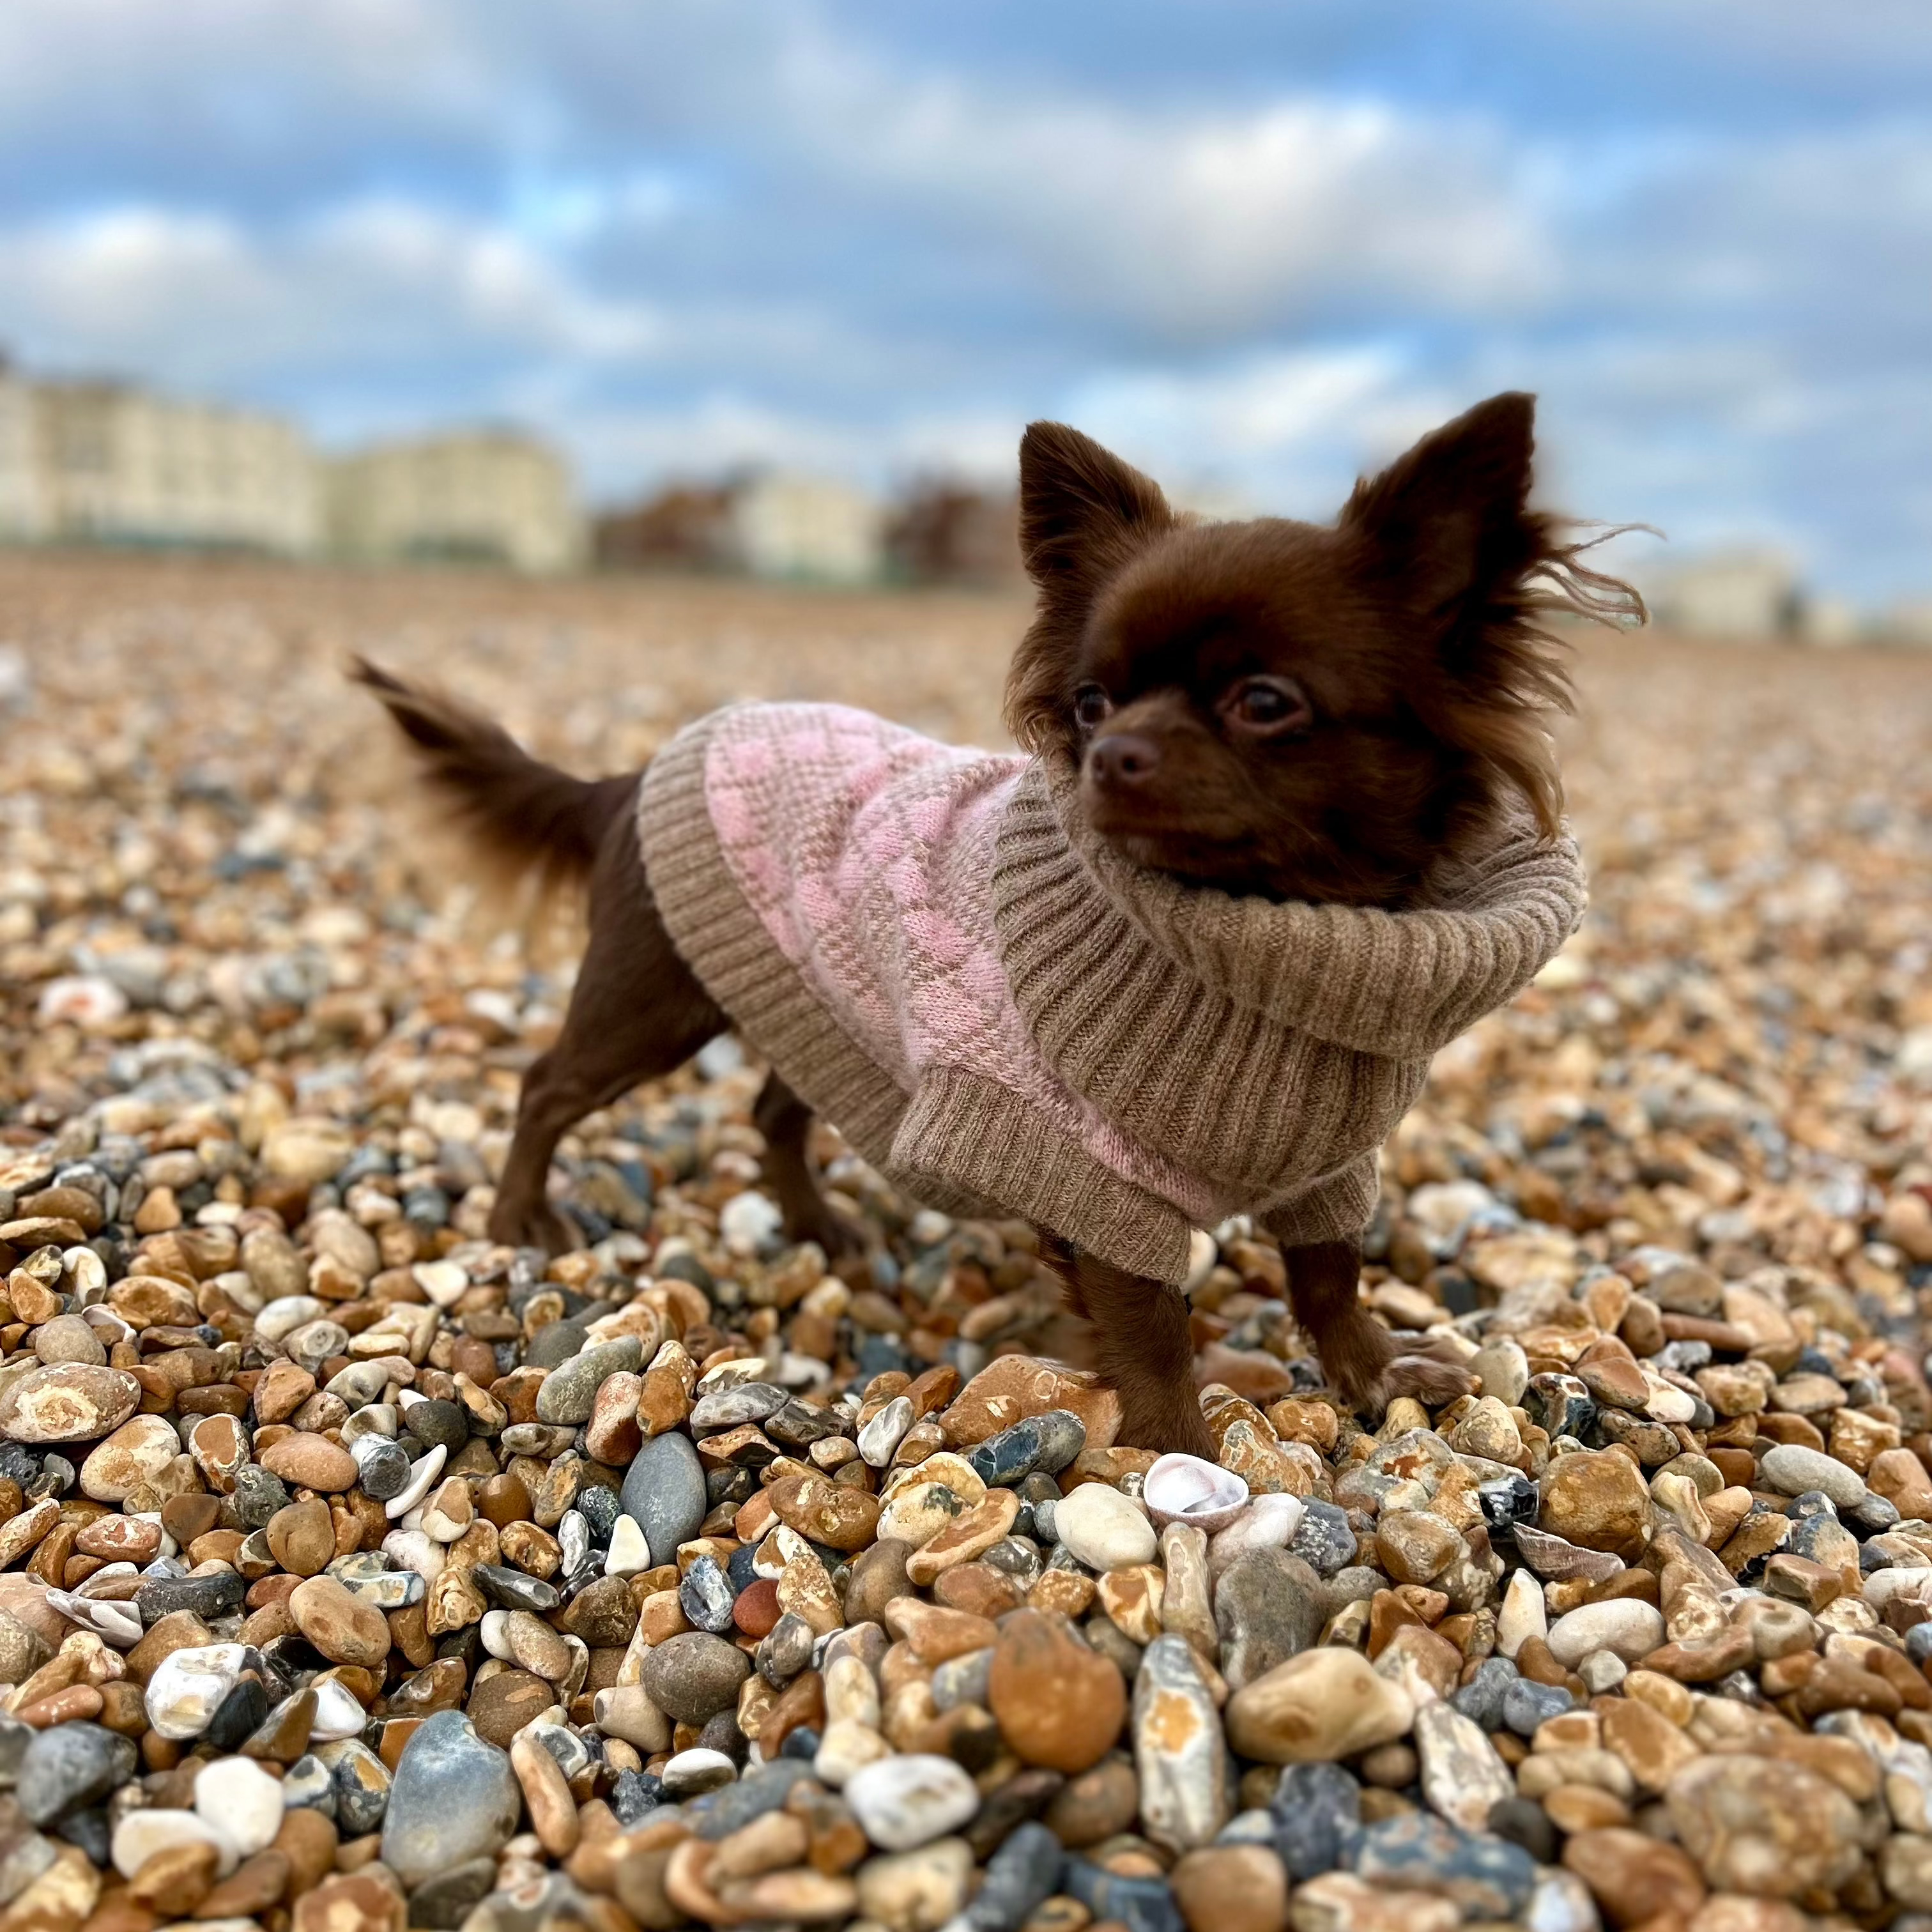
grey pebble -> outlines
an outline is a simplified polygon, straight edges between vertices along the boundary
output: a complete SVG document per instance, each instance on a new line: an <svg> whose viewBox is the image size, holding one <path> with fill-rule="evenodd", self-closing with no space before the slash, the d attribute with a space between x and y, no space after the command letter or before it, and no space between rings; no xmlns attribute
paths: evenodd
<svg viewBox="0 0 1932 1932"><path fill-rule="evenodd" d="M1330 1577L1354 1558L1358 1544L1345 1510L1333 1504L1312 1498L1306 1500L1302 1520L1288 1546L1288 1553L1303 1560L1321 1576Z"/></svg>
<svg viewBox="0 0 1932 1932"><path fill-rule="evenodd" d="M28 1820L35 1826L47 1825L70 1810L100 1803L134 1774L137 1754L133 1741L86 1720L74 1720L36 1733L22 1753L17 1782L19 1802Z"/></svg>
<svg viewBox="0 0 1932 1932"><path fill-rule="evenodd" d="M1260 1548L1238 1556L1223 1572L1214 1591L1214 1614L1222 1646L1220 1668L1231 1690L1240 1690L1278 1664L1301 1653L1316 1641L1328 1616L1322 1580L1306 1560L1285 1550Z"/></svg>
<svg viewBox="0 0 1932 1932"><path fill-rule="evenodd" d="M641 1343L637 1335L624 1335L586 1348L550 1371L538 1391L536 1407L536 1419L546 1424L580 1425L590 1419L598 1388L611 1374L638 1370L641 1360Z"/></svg>
<svg viewBox="0 0 1932 1932"><path fill-rule="evenodd" d="M408 1888L472 1859L493 1857L515 1832L524 1799L506 1754L481 1738L463 1712L439 1712L426 1720L405 1745L391 1786L382 1843L382 1859Z"/></svg>
<svg viewBox="0 0 1932 1932"><path fill-rule="evenodd" d="M1504 1694L1502 1712L1503 1724L1520 1737L1530 1738L1544 1721L1570 1711L1574 1706L1571 1694L1566 1687L1546 1685L1519 1676Z"/></svg>
<svg viewBox="0 0 1932 1932"><path fill-rule="evenodd" d="M644 1531L653 1566L673 1562L678 1545L695 1536L708 1508L704 1473L691 1436L673 1430L645 1442L626 1473L620 1496L622 1512L631 1516Z"/></svg>
<svg viewBox="0 0 1932 1932"><path fill-rule="evenodd" d="M816 1640L808 1623L796 1612L785 1612L759 1644L755 1662L760 1675L776 1688L783 1688L811 1663Z"/></svg>
<svg viewBox="0 0 1932 1932"><path fill-rule="evenodd" d="M748 1382L705 1394L698 1400L689 1416L689 1426L694 1436L719 1433L747 1423L760 1424L784 1408L790 1399L787 1390L772 1383Z"/></svg>

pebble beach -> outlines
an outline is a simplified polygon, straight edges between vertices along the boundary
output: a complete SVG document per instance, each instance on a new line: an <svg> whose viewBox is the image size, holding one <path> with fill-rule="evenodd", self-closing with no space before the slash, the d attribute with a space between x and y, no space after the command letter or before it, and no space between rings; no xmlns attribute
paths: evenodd
<svg viewBox="0 0 1932 1932"><path fill-rule="evenodd" d="M1585 637L1566 766L1593 892L1585 928L1518 1000L1453 1045L1388 1148L1360 1292L1377 1317L1463 1358L1480 1393L1365 1418L1339 1405L1289 1314L1281 1255L1242 1221L1198 1233L1190 1296L1214 1464L1118 1446L1112 1396L1063 1360L1056 1288L1024 1226L952 1221L892 1192L820 1125L817 1153L862 1256L788 1245L761 1179L756 1060L730 1037L566 1137L552 1185L580 1244L553 1259L485 1237L523 1067L554 1038L572 978L568 909L484 903L460 848L424 820L377 708L341 675L351 652L443 682L577 771L634 767L691 716L740 696L840 700L956 740L1000 743L999 683L1026 607L1014 598L789 592L700 580L518 584L484 574L329 574L228 562L0 555L0 1932L148 1932L172 1924L312 1932L858 1926L869 1932L1932 1931L1932 656Z"/></svg>

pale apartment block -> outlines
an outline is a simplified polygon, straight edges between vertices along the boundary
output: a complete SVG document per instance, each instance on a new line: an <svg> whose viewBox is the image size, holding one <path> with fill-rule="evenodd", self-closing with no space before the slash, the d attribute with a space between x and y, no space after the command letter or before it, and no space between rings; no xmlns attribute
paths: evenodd
<svg viewBox="0 0 1932 1932"><path fill-rule="evenodd" d="M42 533L56 540L98 541L165 546L233 547L290 556L313 554L323 537L319 481L314 458L298 429L272 415L160 396L117 382L36 382L31 386L42 505Z"/></svg>
<svg viewBox="0 0 1932 1932"><path fill-rule="evenodd" d="M35 413L32 388L0 367L0 542L31 541L44 536L46 509L38 454Z"/></svg>
<svg viewBox="0 0 1932 1932"><path fill-rule="evenodd" d="M1688 634L1749 640L1762 640L1799 634L1803 605L1797 568L1792 560L1777 551L1742 550L1716 553L1655 572L1643 585L1653 616L1661 626Z"/></svg>
<svg viewBox="0 0 1932 1932"><path fill-rule="evenodd" d="M348 560L368 562L439 560L497 562L531 572L555 572L576 567L586 554L586 532L566 465L553 451L532 439L508 430L458 433L384 446L335 459L328 464L329 529L334 554Z"/></svg>
<svg viewBox="0 0 1932 1932"><path fill-rule="evenodd" d="M730 547L742 568L760 578L849 584L870 582L880 576L885 558L885 520L879 504L862 492L837 482L772 471L748 478L736 490L731 501Z"/></svg>

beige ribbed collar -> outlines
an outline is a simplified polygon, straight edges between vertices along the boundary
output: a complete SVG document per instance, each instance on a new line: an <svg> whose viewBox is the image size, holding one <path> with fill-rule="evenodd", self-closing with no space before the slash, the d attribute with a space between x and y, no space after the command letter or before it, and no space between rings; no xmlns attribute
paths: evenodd
<svg viewBox="0 0 1932 1932"><path fill-rule="evenodd" d="M1149 970L1162 986L1158 1006L1174 998L1220 1001L1270 1026L1298 1029L1357 1051L1399 1057L1426 1056L1521 988L1577 926L1587 902L1583 867L1574 839L1541 840L1526 815L1502 824L1488 846L1466 862L1441 862L1429 876L1420 905L1402 911L1233 895L1134 865L1087 825L1079 802L1078 769L1064 753L1036 758L1018 786L999 834L992 893L1001 956L1023 1014L1036 1024L1041 988L1066 988L1070 969L1138 953L1144 994Z"/></svg>

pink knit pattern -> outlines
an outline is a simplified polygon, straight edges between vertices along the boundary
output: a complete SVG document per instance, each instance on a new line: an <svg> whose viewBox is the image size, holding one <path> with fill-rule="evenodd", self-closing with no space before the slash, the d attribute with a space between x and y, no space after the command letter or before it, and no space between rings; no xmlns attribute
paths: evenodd
<svg viewBox="0 0 1932 1932"><path fill-rule="evenodd" d="M777 947L858 1048L910 1096L929 1069L952 1067L996 1083L1026 1100L1114 1175L1167 1201L1197 1226L1211 1225L1240 1207L1118 1128L1048 1068L1018 1012L998 952L991 898L996 833L1028 760L944 746L862 712L832 704L781 704L740 706L716 718L704 771L706 803L718 844L736 886Z"/></svg>

